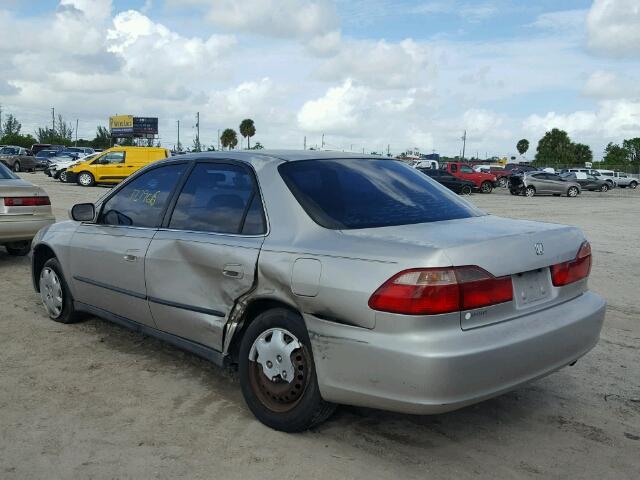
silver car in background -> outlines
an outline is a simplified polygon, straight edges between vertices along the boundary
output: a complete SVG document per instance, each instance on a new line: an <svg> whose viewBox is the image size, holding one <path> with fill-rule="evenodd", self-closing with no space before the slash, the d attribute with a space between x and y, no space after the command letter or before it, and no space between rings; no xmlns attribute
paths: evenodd
<svg viewBox="0 0 640 480"><path fill-rule="evenodd" d="M4 165L0 163L0 246L4 246L10 255L26 255L30 250L31 240L40 229L55 222L51 207L50 200L45 191L41 188L23 180L12 172Z"/></svg>
<svg viewBox="0 0 640 480"><path fill-rule="evenodd" d="M550 173L542 171L532 171L510 176L509 179L509 188L512 195L524 195L528 197L532 197L536 195L549 195L575 197L581 193L581 187L579 183L566 179L554 173Z"/></svg>
<svg viewBox="0 0 640 480"><path fill-rule="evenodd" d="M513 389L575 362L597 344L605 312L605 301L586 287L591 265L591 248L577 227L502 218L483 213L425 175L399 161L339 153L308 151L243 151L190 154L158 162L138 171L95 204L76 204L71 211L73 221L61 222L41 232L34 242L32 270L34 284L51 319L65 323L77 321L83 311L160 338L218 363L238 367L241 388L248 407L266 426L285 431L301 431L327 418L338 403L428 415L453 410Z"/></svg>

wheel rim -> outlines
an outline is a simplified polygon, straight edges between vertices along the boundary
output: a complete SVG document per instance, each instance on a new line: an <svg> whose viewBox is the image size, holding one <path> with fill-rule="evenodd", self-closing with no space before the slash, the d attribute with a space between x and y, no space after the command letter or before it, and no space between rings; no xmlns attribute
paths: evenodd
<svg viewBox="0 0 640 480"><path fill-rule="evenodd" d="M66 182L66 171L64 171L59 174L59 178L62 182Z"/></svg>
<svg viewBox="0 0 640 480"><path fill-rule="evenodd" d="M528 188L526 191L526 196L529 197L533 197L535 193L535 192L532 188Z"/></svg>
<svg viewBox="0 0 640 480"><path fill-rule="evenodd" d="M483 193L487 193L491 191L491 188L489 184L487 183L483 183L482 186L482 191Z"/></svg>
<svg viewBox="0 0 640 480"><path fill-rule="evenodd" d="M569 189L569 196L574 197L577 195L577 189L576 189L573 187Z"/></svg>
<svg viewBox="0 0 640 480"><path fill-rule="evenodd" d="M502 177L499 181L499 185L503 188L505 188L507 186L507 182L506 178Z"/></svg>
<svg viewBox="0 0 640 480"><path fill-rule="evenodd" d="M470 195L471 193L471 188L468 186L464 186L461 193L464 195Z"/></svg>
<svg viewBox="0 0 640 480"><path fill-rule="evenodd" d="M264 331L254 342L249 352L249 382L252 389L262 404L271 411L282 413L292 410L300 401L307 386L310 377L312 361L307 350L292 333L284 329L275 328Z"/></svg>
<svg viewBox="0 0 640 480"><path fill-rule="evenodd" d="M603 185L602 187L602 191L605 192L608 190L608 186L607 185Z"/></svg>
<svg viewBox="0 0 640 480"><path fill-rule="evenodd" d="M14 164L14 172L20 172L21 169L20 164L21 163L17 162L15 163Z"/></svg>
<svg viewBox="0 0 640 480"><path fill-rule="evenodd" d="M79 179L80 183L84 186L87 186L91 184L91 178L89 174L84 173L80 175Z"/></svg>
<svg viewBox="0 0 640 480"><path fill-rule="evenodd" d="M633 183L629 186L633 189L635 189L637 186L637 184L635 183Z"/></svg>
<svg viewBox="0 0 640 480"><path fill-rule="evenodd" d="M44 305L49 315L55 318L59 317L62 312L63 304L63 292L61 283L59 278L55 271L49 267L45 267L41 273L40 278L40 294Z"/></svg>

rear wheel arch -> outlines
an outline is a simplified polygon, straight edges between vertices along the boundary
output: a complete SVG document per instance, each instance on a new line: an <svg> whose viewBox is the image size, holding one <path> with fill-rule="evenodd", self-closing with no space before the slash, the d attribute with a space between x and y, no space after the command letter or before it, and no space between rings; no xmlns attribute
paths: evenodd
<svg viewBox="0 0 640 480"><path fill-rule="evenodd" d="M48 245L44 244L39 244L33 249L32 272L33 281L36 291L40 292L39 291L39 280L40 274L45 264L49 259L53 258L57 258L56 254Z"/></svg>
<svg viewBox="0 0 640 480"><path fill-rule="evenodd" d="M298 315L302 318L301 312L295 307L281 300L270 298L258 298L251 301L245 308L241 316L239 329L234 333L229 346L228 351L232 364L238 364L240 345L248 327L257 316L269 310L281 308L286 309Z"/></svg>

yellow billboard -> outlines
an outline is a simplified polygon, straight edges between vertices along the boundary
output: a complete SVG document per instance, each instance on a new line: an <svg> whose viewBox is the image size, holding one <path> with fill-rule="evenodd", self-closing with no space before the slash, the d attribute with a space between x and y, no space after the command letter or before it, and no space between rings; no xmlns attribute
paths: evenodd
<svg viewBox="0 0 640 480"><path fill-rule="evenodd" d="M112 134L117 133L133 133L133 127L134 121L132 115L117 115L109 117L109 124L110 130Z"/></svg>

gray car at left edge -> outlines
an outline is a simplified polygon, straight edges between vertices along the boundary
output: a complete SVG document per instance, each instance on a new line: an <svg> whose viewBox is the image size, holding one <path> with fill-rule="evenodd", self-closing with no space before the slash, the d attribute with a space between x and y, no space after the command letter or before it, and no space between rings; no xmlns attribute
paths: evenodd
<svg viewBox="0 0 640 480"><path fill-rule="evenodd" d="M77 204L70 213L73 219L42 230L33 242L33 280L51 319L68 324L89 313L167 341L219 364L237 367L244 399L255 416L268 426L288 432L304 430L328 418L339 403L417 414L431 414L454 410L506 392L575 362L597 344L605 313L605 301L587 288L592 249L580 229L570 226L509 219L486 214L417 171L397 161L359 155L311 151L240 151L191 154L157 162L137 172L94 204Z"/></svg>

